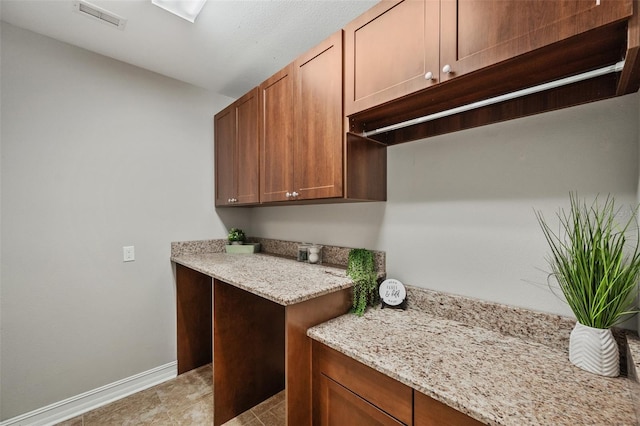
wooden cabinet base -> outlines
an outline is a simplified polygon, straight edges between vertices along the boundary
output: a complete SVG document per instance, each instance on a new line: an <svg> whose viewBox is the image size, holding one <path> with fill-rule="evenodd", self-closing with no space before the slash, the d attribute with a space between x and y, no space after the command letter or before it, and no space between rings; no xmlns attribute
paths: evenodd
<svg viewBox="0 0 640 426"><path fill-rule="evenodd" d="M212 362L212 325L211 321L212 311L212 278L208 276L176 263L176 280L177 344L178 375Z"/></svg>
<svg viewBox="0 0 640 426"><path fill-rule="evenodd" d="M291 426L310 426L312 422L312 344L306 333L308 328L346 313L351 305L351 289L344 289L292 305L283 306L181 265L176 265L177 309L178 375L213 361L214 405L214 425L218 426L235 417L286 388L287 424Z"/></svg>
<svg viewBox="0 0 640 426"><path fill-rule="evenodd" d="M451 426L479 426L484 424L434 399L414 390L414 426L440 426L444 425Z"/></svg>
<svg viewBox="0 0 640 426"><path fill-rule="evenodd" d="M214 331L213 348L214 355L213 364L214 426L220 425L224 423L272 396L284 389L285 369L284 306L275 303L220 281L214 279L214 311L213 327Z"/></svg>

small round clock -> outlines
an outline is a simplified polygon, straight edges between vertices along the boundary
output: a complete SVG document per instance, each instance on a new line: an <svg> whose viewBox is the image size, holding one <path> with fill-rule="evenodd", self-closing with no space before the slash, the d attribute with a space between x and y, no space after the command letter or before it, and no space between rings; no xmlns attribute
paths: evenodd
<svg viewBox="0 0 640 426"><path fill-rule="evenodd" d="M399 281L395 279L387 279L382 282L379 289L379 293L383 303L382 307L388 306L391 307L400 307L404 309L405 306L406 290L403 284Z"/></svg>

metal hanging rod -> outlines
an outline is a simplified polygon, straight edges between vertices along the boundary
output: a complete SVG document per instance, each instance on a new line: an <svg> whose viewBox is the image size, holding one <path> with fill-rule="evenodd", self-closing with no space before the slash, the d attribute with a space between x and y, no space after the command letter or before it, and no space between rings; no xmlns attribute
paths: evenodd
<svg viewBox="0 0 640 426"><path fill-rule="evenodd" d="M608 74L622 71L625 62L624 60L612 65L554 81L531 87L491 98L421 117L369 131L364 132L362 135L367 137L400 129L422 123L464 112L510 100L536 93L582 81Z"/></svg>

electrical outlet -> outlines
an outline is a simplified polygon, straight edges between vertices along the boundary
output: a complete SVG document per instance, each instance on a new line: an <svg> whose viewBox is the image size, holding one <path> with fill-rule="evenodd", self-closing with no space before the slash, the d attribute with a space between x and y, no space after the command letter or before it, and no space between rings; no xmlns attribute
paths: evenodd
<svg viewBox="0 0 640 426"><path fill-rule="evenodd" d="M123 261L126 262L135 261L135 253L134 246L124 246L123 249Z"/></svg>

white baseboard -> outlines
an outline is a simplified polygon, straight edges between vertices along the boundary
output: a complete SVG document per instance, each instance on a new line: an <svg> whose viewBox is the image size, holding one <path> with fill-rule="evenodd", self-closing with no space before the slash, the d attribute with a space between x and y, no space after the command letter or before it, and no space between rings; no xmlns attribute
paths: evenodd
<svg viewBox="0 0 640 426"><path fill-rule="evenodd" d="M106 385L58 402L1 422L0 426L50 426L77 416L94 409L176 377L177 373L177 361L169 363Z"/></svg>

